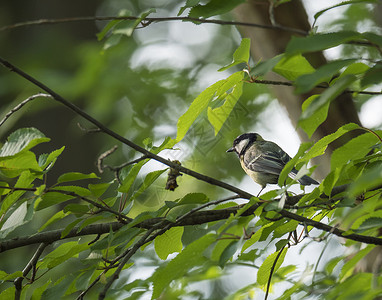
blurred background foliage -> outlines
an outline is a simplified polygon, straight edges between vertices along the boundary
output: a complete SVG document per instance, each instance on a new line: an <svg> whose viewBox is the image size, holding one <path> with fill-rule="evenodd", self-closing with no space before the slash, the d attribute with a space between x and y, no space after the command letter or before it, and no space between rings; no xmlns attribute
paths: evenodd
<svg viewBox="0 0 382 300"><path fill-rule="evenodd" d="M109 48L105 47L105 40L99 42L96 36L108 22L74 22L37 26L28 26L0 32L0 47L1 55L57 92L115 131L140 145L148 137L158 146L166 136L176 137L176 121L186 110L194 98L210 84L229 75L228 70L221 73L216 71L231 61L232 54L242 38L235 27L177 22L161 22L137 29L131 37L122 36L119 43ZM68 171L97 172L96 165L97 158L116 144L110 137L96 133L87 133L79 127L91 129L88 123L67 109L51 100L41 98L29 103L9 119L0 129L0 139L3 143L7 136L17 128L35 127L52 139L50 143L39 145L37 151L43 153L65 146L65 150L47 179L48 185L55 182L59 175ZM238 184L244 175L239 167L232 168L232 159L225 152L237 135L254 129L260 115L274 99L265 86L246 84L240 102L216 138L206 115L200 117L176 151L168 151L163 155L171 159L178 159L187 167L222 180L228 180L232 184ZM92 0L81 1L18 0L0 2L0 27L20 22L46 18L53 19L82 16L117 16L121 10L129 10L134 16L153 8L157 9L153 16L175 16L183 3L171 0L152 1ZM182 176L179 180L181 187L174 192L165 191L165 178L158 181L140 197L133 213L157 208L165 200L172 200L194 191L206 192L212 200L222 196L220 190L190 177ZM40 91L30 83L3 68L0 71L0 110L3 115L23 100ZM369 5L348 5L341 17L319 24L320 29L338 27L356 30L360 23L375 22ZM223 277L208 285L209 294L222 298L244 283L231 281ZM138 154L125 146L120 148L105 161L110 165L116 165L138 158ZM10 270L21 269L25 263L10 258L30 253L27 247L4 254L2 264L7 264ZM44 211L37 212L35 225L22 227L14 232L13 236L35 232L52 212ZM375 48L360 47L357 53L344 47L340 55L376 58ZM138 266L141 272L145 266L159 265L157 256L147 257L147 253ZM165 167L156 163L151 163L142 171L142 176L151 170ZM114 175L108 171L101 175L104 181L112 180ZM362 104L371 98L363 96L357 103ZM218 275L216 270L210 270L211 278ZM60 221L51 228L63 227ZM240 271L229 270L233 275ZM73 263L67 268L75 268Z"/></svg>

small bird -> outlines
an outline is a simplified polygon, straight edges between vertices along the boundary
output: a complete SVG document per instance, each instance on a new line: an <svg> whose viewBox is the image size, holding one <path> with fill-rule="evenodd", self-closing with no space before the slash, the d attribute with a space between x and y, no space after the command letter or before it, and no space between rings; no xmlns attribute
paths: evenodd
<svg viewBox="0 0 382 300"><path fill-rule="evenodd" d="M278 182L279 175L285 165L292 158L274 142L264 140L258 133L246 133L239 136L234 140L233 145L227 152L236 152L240 160L241 165L244 171L257 183L262 187L258 195L260 194L267 184L277 184ZM305 175L298 179L298 181L302 185L320 184L318 182L306 175ZM298 171L294 167L291 172L287 175L293 179L296 177Z"/></svg>

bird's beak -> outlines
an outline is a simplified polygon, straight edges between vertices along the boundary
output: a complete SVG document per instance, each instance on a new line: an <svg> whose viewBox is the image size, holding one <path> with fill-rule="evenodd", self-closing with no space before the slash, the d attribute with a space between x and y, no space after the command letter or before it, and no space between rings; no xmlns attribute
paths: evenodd
<svg viewBox="0 0 382 300"><path fill-rule="evenodd" d="M235 151L234 147L232 147L227 150L225 151L228 152L234 152Z"/></svg>

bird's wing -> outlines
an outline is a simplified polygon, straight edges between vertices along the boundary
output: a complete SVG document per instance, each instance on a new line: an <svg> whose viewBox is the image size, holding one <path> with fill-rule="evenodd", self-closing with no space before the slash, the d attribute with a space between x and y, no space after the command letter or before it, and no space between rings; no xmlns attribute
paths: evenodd
<svg viewBox="0 0 382 300"><path fill-rule="evenodd" d="M270 174L279 175L285 164L280 158L278 154L274 152L264 152L253 159L247 164L248 168L249 169L255 172L269 173Z"/></svg>
<svg viewBox="0 0 382 300"><path fill-rule="evenodd" d="M247 157L248 161L247 165L250 170L257 172L269 173L270 174L279 175L286 163L291 159L289 155L284 151L276 144L272 142L267 141L257 145L254 151Z"/></svg>

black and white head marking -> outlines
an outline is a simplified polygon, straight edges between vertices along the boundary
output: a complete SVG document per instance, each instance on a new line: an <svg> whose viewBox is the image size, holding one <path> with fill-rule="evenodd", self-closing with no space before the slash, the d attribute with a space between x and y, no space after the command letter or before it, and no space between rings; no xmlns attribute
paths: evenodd
<svg viewBox="0 0 382 300"><path fill-rule="evenodd" d="M235 151L239 156L245 153L246 149L254 142L257 140L258 136L258 134L254 133L245 133L236 138L233 143L233 147L226 151L229 152Z"/></svg>

